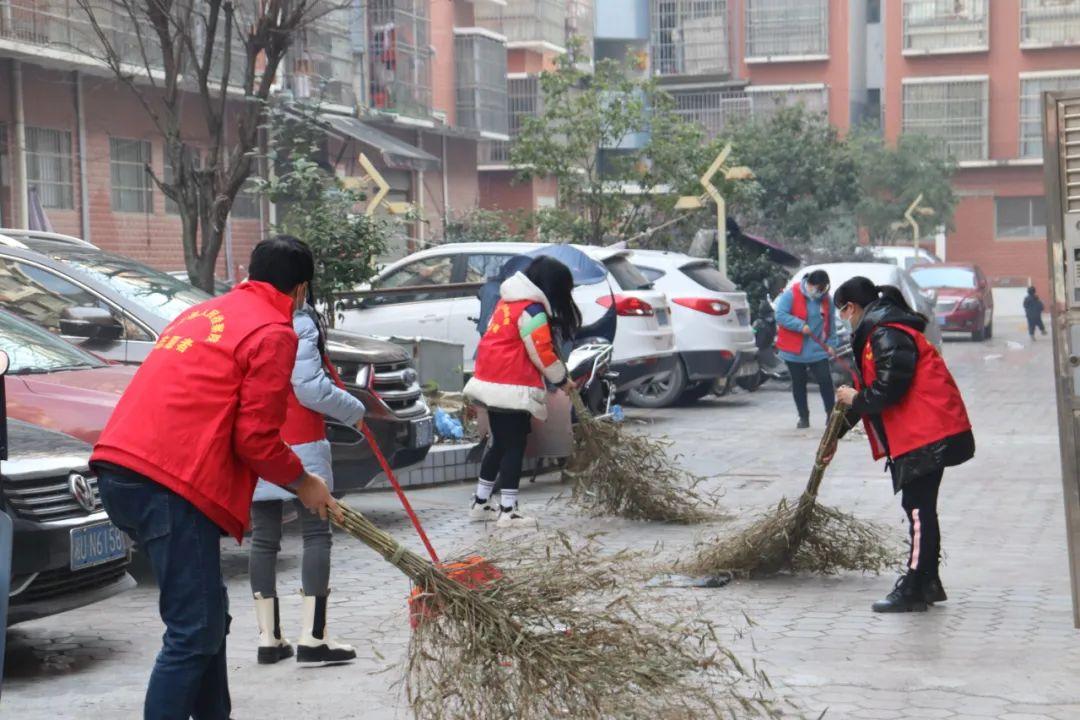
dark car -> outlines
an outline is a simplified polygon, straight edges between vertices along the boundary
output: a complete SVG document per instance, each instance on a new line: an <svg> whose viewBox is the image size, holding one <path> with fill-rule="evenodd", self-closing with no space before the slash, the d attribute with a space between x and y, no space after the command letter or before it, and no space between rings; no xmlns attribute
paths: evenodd
<svg viewBox="0 0 1080 720"><path fill-rule="evenodd" d="M8 460L0 464L0 509L11 517L15 524L8 615L8 625L39 618L91 604L135 586L135 582L127 572L130 561L130 549L126 536L110 523L101 505L96 480L87 465L91 449L88 444L69 436L15 420L8 420Z"/></svg>
<svg viewBox="0 0 1080 720"><path fill-rule="evenodd" d="M138 364L148 355L161 332L176 315L210 297L183 281L125 257L109 254L74 238L0 228L0 308L42 327L91 353L115 363ZM356 334L330 331L327 349L348 390L365 403L369 425L393 467L403 467L423 461L433 441L433 422L408 351L397 345ZM336 490L345 491L365 488L379 472L379 465L358 430L328 421L327 430L333 449Z"/></svg>
<svg viewBox="0 0 1080 720"><path fill-rule="evenodd" d="M922 288L933 291L936 297L934 309L937 322L942 332L959 332L970 333L973 340L979 341L991 338L993 334L993 298L990 283L977 265L965 263L936 263L916 266L910 270L911 276Z"/></svg>

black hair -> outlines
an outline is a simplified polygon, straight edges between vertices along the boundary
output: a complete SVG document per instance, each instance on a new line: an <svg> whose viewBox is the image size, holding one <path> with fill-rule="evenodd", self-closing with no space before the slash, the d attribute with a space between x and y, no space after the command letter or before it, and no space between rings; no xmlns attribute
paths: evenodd
<svg viewBox="0 0 1080 720"><path fill-rule="evenodd" d="M912 314L921 315L910 306L899 289L890 285L877 285L867 278L862 276L856 276L843 283L836 291L834 295L834 303L837 308L841 308L850 303L865 308L880 299L886 299Z"/></svg>
<svg viewBox="0 0 1080 720"><path fill-rule="evenodd" d="M326 356L326 331L327 325L324 316L317 310L316 301L313 288L314 283L309 283L306 301L308 306L300 310L309 314L315 323L318 335L317 340L317 346L321 356ZM329 312L334 312L332 307Z"/></svg>
<svg viewBox="0 0 1080 720"><path fill-rule="evenodd" d="M249 280L269 283L282 293L291 293L302 283L312 281L314 274L314 257L308 245L294 236L278 235L259 242L252 251L249 267Z"/></svg>
<svg viewBox="0 0 1080 720"><path fill-rule="evenodd" d="M808 284L827 289L831 283L828 273L822 269L816 269L806 275L804 279Z"/></svg>
<svg viewBox="0 0 1080 720"><path fill-rule="evenodd" d="M1037 292L1035 287L1033 286L1029 286L1027 290L1028 294L1034 296Z"/></svg>
<svg viewBox="0 0 1080 720"><path fill-rule="evenodd" d="M582 320L581 313L572 296L574 281L571 271L561 262L548 256L539 256L533 260L525 270L524 275L539 289L543 292L548 301L552 314L549 322L560 331L563 338L567 340L573 340L581 326Z"/></svg>

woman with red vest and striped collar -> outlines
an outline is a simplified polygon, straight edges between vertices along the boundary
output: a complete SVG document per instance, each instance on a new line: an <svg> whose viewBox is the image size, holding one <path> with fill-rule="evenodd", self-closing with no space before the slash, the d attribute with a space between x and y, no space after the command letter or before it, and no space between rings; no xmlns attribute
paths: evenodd
<svg viewBox="0 0 1080 720"><path fill-rule="evenodd" d="M561 338L574 338L581 324L581 314L572 297L574 282L570 269L553 258L541 256L532 261L525 271L517 273L501 284L499 301L478 347L474 374L464 389L466 397L486 408L490 422L492 441L481 463L480 474L469 517L476 521L496 520L498 527L535 527L535 521L518 510L517 496L527 439L533 418L546 419L546 382L567 389L570 383L566 367L558 355L553 337L553 327ZM501 498L497 507L490 502L497 480Z"/></svg>
<svg viewBox="0 0 1080 720"><path fill-rule="evenodd" d="M849 407L848 424L863 420L875 459L887 458L895 492L901 493L902 505L909 519L910 547L907 573L899 579L893 591L871 608L876 612L926 611L928 605L948 599L939 578L940 538L937 511L937 499L944 469L972 459L975 447L971 426L961 394L939 351L924 338L927 320L909 307L897 287L877 286L866 277L855 277L842 284L833 297L841 319L853 327L852 344L860 376L859 388L842 387L837 391L839 402Z"/></svg>

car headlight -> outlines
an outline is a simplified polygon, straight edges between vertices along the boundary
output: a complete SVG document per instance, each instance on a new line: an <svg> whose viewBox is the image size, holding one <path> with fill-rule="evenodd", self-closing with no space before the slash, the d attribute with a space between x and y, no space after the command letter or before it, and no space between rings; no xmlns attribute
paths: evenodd
<svg viewBox="0 0 1080 720"><path fill-rule="evenodd" d="M967 297L959 304L959 308L965 310L975 310L979 308L981 304L979 299L975 297Z"/></svg>

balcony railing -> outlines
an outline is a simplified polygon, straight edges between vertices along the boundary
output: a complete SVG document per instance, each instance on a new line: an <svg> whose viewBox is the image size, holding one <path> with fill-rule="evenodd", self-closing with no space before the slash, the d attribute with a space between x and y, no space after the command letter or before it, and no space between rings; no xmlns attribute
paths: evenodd
<svg viewBox="0 0 1080 720"><path fill-rule="evenodd" d="M943 78L929 81L904 81L902 103L902 131L906 133L926 135L937 143L942 154L950 156L959 162L988 160L988 80L981 78Z"/></svg>
<svg viewBox="0 0 1080 720"><path fill-rule="evenodd" d="M475 6L475 16L477 25L507 37L508 46L544 46L560 49L566 45L568 6L567 0L508 0L505 8L489 3Z"/></svg>
<svg viewBox="0 0 1080 720"><path fill-rule="evenodd" d="M431 52L430 25L427 0L370 0L368 8L369 24L369 53L371 68L371 83L370 102L374 108L420 118L427 118L431 108L431 89L430 70Z"/></svg>
<svg viewBox="0 0 1080 720"><path fill-rule="evenodd" d="M744 92L715 89L693 90L669 90L675 104L675 112L685 120L700 125L709 139L714 138L732 123L741 121L751 116L751 100Z"/></svg>
<svg viewBox="0 0 1080 720"><path fill-rule="evenodd" d="M455 54L457 125L477 131L506 135L509 131L507 72L507 53L505 43L494 36L464 30L456 31Z"/></svg>
<svg viewBox="0 0 1080 720"><path fill-rule="evenodd" d="M478 164L490 166L508 166L510 162L511 148L513 140L519 134L525 118L541 115L543 106L539 78L535 76L516 76L507 79L508 109L508 126L511 142L497 141L480 142L478 149Z"/></svg>
<svg viewBox="0 0 1080 720"><path fill-rule="evenodd" d="M653 72L660 76L697 75L727 75L731 68L729 53L727 0L650 0L652 34L651 41Z"/></svg>
<svg viewBox="0 0 1080 720"><path fill-rule="evenodd" d="M1080 0L1022 0L1021 9L1021 48L1033 48L1080 45Z"/></svg>
<svg viewBox="0 0 1080 720"><path fill-rule="evenodd" d="M988 0L903 0L903 53L908 54L922 54L985 51L989 46L989 11Z"/></svg>
<svg viewBox="0 0 1080 720"><path fill-rule="evenodd" d="M307 78L307 94L326 103L350 107L355 106L357 98L352 79L356 76L352 35L350 31L352 18L348 8L337 8L318 18L305 28L300 42L296 46L294 72Z"/></svg>
<svg viewBox="0 0 1080 720"><path fill-rule="evenodd" d="M829 0L746 0L746 58L748 62L766 62L774 59L787 60L802 58L814 59L828 55L829 13Z"/></svg>

